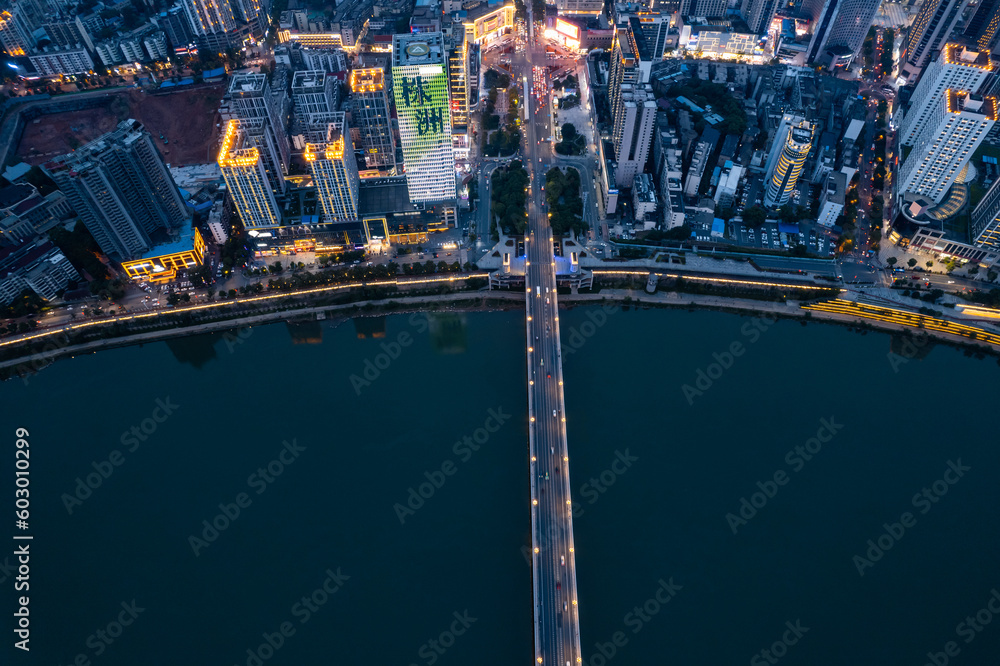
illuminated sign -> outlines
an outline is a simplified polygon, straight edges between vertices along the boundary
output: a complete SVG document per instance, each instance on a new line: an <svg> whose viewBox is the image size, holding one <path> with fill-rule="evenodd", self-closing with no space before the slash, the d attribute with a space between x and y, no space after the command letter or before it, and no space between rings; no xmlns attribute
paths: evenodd
<svg viewBox="0 0 1000 666"><path fill-rule="evenodd" d="M483 22L483 33L489 33L495 31L499 27L500 21L500 16L494 16Z"/></svg>
<svg viewBox="0 0 1000 666"><path fill-rule="evenodd" d="M556 31L574 40L579 40L580 36L580 32L579 27L571 23L565 21L557 18L555 26Z"/></svg>
<svg viewBox="0 0 1000 666"><path fill-rule="evenodd" d="M481 17L474 22L473 27L473 41L480 43L487 38L491 38L501 31L506 28L513 28L514 22L514 9L513 5L509 5Z"/></svg>

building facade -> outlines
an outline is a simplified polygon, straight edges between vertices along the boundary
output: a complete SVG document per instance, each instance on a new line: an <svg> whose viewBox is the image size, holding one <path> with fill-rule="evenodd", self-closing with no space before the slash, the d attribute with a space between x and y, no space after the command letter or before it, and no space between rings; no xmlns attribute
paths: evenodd
<svg viewBox="0 0 1000 666"><path fill-rule="evenodd" d="M654 131L657 108L655 98L650 85L634 86L626 84L621 87L619 112L616 119L613 135L615 139L617 186L621 188L631 187L635 177L643 171L648 157Z"/></svg>
<svg viewBox="0 0 1000 666"><path fill-rule="evenodd" d="M440 31L416 34L395 35L393 39L392 70L393 90L409 194L412 202L423 203L457 199L457 193L450 118L449 82L443 38Z"/></svg>
<svg viewBox="0 0 1000 666"><path fill-rule="evenodd" d="M1000 179L997 179L971 214L970 231L970 236L974 244L1000 251Z"/></svg>
<svg viewBox="0 0 1000 666"><path fill-rule="evenodd" d="M903 65L900 71L910 84L915 82L924 68L931 60L932 54L939 52L944 42L951 35L969 0L924 0L910 28L903 46Z"/></svg>
<svg viewBox="0 0 1000 666"><path fill-rule="evenodd" d="M803 13L812 19L813 27L813 34L806 52L808 63L823 66L832 69L845 68L852 62L862 45L880 4L880 0L803 0L802 5Z"/></svg>

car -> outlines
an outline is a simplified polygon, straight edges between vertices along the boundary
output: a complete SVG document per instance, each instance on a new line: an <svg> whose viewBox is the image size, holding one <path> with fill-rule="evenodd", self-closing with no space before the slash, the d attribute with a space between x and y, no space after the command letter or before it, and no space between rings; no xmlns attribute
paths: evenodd
<svg viewBox="0 0 1000 666"><path fill-rule="evenodd" d="M558 580L556 584L556 589L559 590L561 590L561 584Z"/></svg>
<svg viewBox="0 0 1000 666"><path fill-rule="evenodd" d="M558 416L557 415L557 410L553 410L553 412L552 412L554 417Z"/></svg>
<svg viewBox="0 0 1000 666"><path fill-rule="evenodd" d="M565 556L561 556L561 565L564 566L565 566Z"/></svg>

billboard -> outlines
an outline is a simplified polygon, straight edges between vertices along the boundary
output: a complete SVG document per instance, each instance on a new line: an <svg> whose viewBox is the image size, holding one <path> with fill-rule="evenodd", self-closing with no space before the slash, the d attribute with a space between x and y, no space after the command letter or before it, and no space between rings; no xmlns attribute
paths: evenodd
<svg viewBox="0 0 1000 666"><path fill-rule="evenodd" d="M411 200L416 201L455 198L454 160L452 153L449 89L449 75L442 63L393 67L393 89ZM422 43L411 43L408 49L427 45Z"/></svg>
<svg viewBox="0 0 1000 666"><path fill-rule="evenodd" d="M557 19L555 26L556 31L570 38L571 39L579 41L580 37L580 31L579 27L562 19Z"/></svg>
<svg viewBox="0 0 1000 666"><path fill-rule="evenodd" d="M494 37L507 28L513 28L514 22L514 9L513 5L508 5L483 16L476 20L474 24L473 39L477 44Z"/></svg>

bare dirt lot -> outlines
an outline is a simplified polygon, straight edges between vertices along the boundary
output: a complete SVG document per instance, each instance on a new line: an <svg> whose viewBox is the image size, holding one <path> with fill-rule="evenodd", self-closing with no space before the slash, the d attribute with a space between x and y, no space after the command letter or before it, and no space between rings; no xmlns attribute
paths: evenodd
<svg viewBox="0 0 1000 666"><path fill-rule="evenodd" d="M110 108L90 109L61 114L46 115L27 123L17 150L17 155L30 164L39 164L51 158L71 151L113 129L120 120L130 118L138 119L151 134L165 161L173 165L201 164L212 161L219 129L215 126L219 121L217 110L224 89L222 84L173 93L155 95L132 90L118 96L122 101L113 102ZM161 133L167 142L160 139Z"/></svg>

